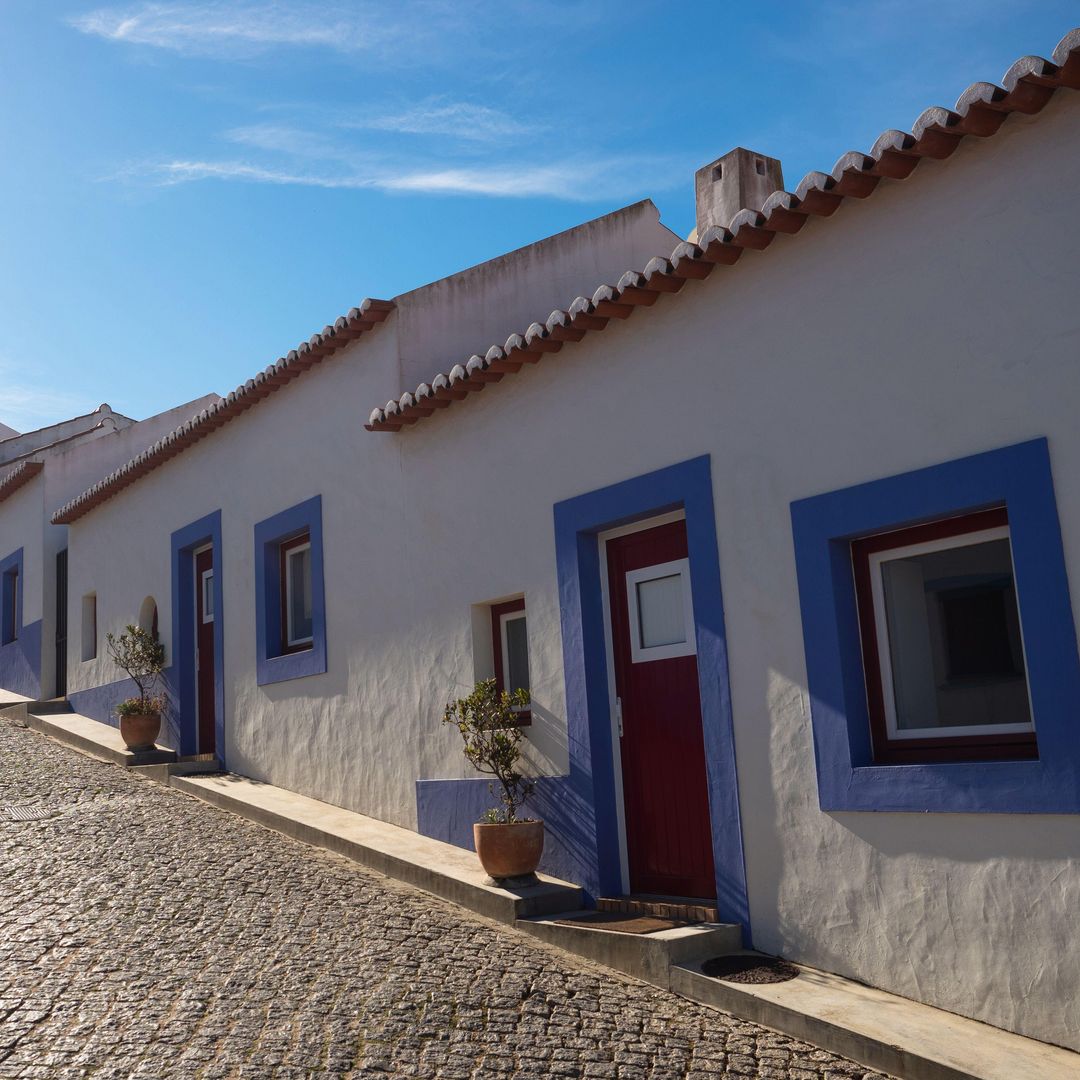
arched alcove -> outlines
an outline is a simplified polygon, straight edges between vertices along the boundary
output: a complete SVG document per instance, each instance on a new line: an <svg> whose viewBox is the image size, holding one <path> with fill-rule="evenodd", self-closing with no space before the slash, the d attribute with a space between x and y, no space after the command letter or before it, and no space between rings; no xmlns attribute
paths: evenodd
<svg viewBox="0 0 1080 1080"><path fill-rule="evenodd" d="M155 641L160 640L159 635L158 610L156 600L151 596L147 596L141 604L139 616L139 625L141 629L152 634Z"/></svg>

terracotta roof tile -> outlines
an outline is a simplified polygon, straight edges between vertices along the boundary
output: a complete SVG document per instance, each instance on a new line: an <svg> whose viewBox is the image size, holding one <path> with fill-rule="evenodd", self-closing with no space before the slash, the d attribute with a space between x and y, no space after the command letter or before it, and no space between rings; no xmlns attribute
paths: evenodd
<svg viewBox="0 0 1080 1080"><path fill-rule="evenodd" d="M446 374L437 374L429 384L447 405L541 358L544 351L555 351L563 342L580 340L588 331L603 329L611 318L626 319L638 306L651 306L665 292L679 291L686 279L706 278L715 264L732 265L745 248L763 250L778 233L798 233L810 215L828 217L848 198L865 198L873 192L882 177L899 181L908 177L923 158L947 158L965 136L991 137L1011 112L1034 114L1043 108L1058 87L1080 89L1080 28L1064 36L1049 59L1033 56L1020 57L1006 72L1000 84L974 82L960 96L953 110L933 105L916 118L911 131L888 130L881 134L867 153L852 150L842 155L829 173L809 172L791 192L777 191L767 199L760 212L746 209L736 214L727 228L711 227L696 242L680 242L668 257L654 257L641 272L627 271L616 285L603 284L589 297L578 297L564 310L553 311L543 327L536 322L522 334L512 334L503 346L492 346L484 356L475 355ZM408 393L371 412L366 428L371 431L397 431L436 411Z"/></svg>
<svg viewBox="0 0 1080 1080"><path fill-rule="evenodd" d="M266 398L385 319L394 306L389 300L365 299L362 303L281 358L218 402L189 420L59 509L51 518L54 524L70 524L114 495Z"/></svg>

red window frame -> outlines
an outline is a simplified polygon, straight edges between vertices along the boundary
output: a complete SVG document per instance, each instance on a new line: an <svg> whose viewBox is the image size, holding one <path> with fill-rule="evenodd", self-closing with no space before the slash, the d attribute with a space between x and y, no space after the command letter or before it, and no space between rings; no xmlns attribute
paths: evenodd
<svg viewBox="0 0 1080 1080"><path fill-rule="evenodd" d="M494 670L497 689L501 692L506 691L504 672L502 641L502 616L525 611L526 609L524 597L518 599L491 605L492 643ZM531 709L524 709L515 713L515 726L531 726Z"/></svg>
<svg viewBox="0 0 1080 1080"><path fill-rule="evenodd" d="M851 542L851 549L867 699L875 763L885 764L937 763L961 761L1028 760L1038 758L1035 732L948 736L898 740L889 738L888 734L869 556L881 551L959 536L1008 525L1006 508L1001 507L858 539Z"/></svg>
<svg viewBox="0 0 1080 1080"><path fill-rule="evenodd" d="M313 640L290 645L288 630L288 607L287 564L289 552L310 543L310 531L305 531L279 544L280 642L280 655L299 653L313 648Z"/></svg>

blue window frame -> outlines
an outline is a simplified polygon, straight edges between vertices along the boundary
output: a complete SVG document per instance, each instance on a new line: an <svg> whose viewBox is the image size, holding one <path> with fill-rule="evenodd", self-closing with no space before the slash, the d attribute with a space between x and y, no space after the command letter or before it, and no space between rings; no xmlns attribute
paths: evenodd
<svg viewBox="0 0 1080 1080"><path fill-rule="evenodd" d="M316 496L255 525L257 683L263 685L323 673L327 670L322 539L321 496Z"/></svg>
<svg viewBox="0 0 1080 1080"><path fill-rule="evenodd" d="M1080 813L1080 664L1046 439L1039 439L797 501L791 508L821 809L825 811ZM1031 706L1038 746L1038 760L874 764L851 554L852 539L997 506L1007 510L1020 618L1023 628Z"/></svg>
<svg viewBox="0 0 1080 1080"><path fill-rule="evenodd" d="M0 614L0 644L5 645L13 643L18 639L22 624L23 580L23 549L21 548L0 561L0 582L3 586L0 590L0 603L2 607Z"/></svg>

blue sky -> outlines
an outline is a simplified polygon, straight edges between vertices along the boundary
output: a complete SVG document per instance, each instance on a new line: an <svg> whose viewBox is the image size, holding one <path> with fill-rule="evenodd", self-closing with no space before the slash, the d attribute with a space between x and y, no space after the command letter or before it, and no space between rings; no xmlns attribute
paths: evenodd
<svg viewBox="0 0 1080 1080"><path fill-rule="evenodd" d="M816 3L402 0L396 2L269 0L107 3L0 0L0 200L0 420L24 430L108 403L138 418L212 390L225 393L368 295L387 298L646 196L655 200L667 225L684 236L693 225L692 170L740 143L782 159L788 189L809 169L828 169L844 150L867 149L884 128L909 126L926 105L950 105L972 80L996 80L1023 53L1048 54L1064 32L1080 22L1080 3L1051 0L826 0Z"/></svg>

